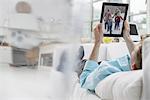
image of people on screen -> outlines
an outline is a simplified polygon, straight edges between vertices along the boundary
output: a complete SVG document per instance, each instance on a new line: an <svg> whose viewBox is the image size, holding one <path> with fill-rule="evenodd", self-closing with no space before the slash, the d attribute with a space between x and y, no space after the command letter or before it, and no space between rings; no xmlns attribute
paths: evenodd
<svg viewBox="0 0 150 100"><path fill-rule="evenodd" d="M121 34L122 30L123 22L125 14L125 11L126 7L120 6L105 6L104 10L103 19L103 27L105 31L104 30L104 34Z"/></svg>
<svg viewBox="0 0 150 100"><path fill-rule="evenodd" d="M108 31L106 32L112 32L112 14L109 8L106 13L105 11L104 17L105 29L106 30Z"/></svg>
<svg viewBox="0 0 150 100"><path fill-rule="evenodd" d="M121 11L117 8L113 17L115 20L115 25L114 30L120 30L120 24L121 20L123 20L122 16L121 15Z"/></svg>

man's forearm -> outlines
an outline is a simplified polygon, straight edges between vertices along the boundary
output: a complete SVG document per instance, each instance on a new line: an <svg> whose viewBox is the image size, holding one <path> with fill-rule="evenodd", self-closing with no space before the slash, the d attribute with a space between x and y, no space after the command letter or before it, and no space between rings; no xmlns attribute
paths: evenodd
<svg viewBox="0 0 150 100"><path fill-rule="evenodd" d="M135 46L130 36L129 31L130 33L130 28L128 23L129 22L125 21L124 26L123 37L125 41L127 46L131 56L133 49L134 51Z"/></svg>
<svg viewBox="0 0 150 100"><path fill-rule="evenodd" d="M90 56L89 60L92 60L97 61L98 60L99 52L100 44L102 43L98 42L96 43L95 43L92 51Z"/></svg>
<svg viewBox="0 0 150 100"><path fill-rule="evenodd" d="M98 59L99 54L99 50L100 44L101 44L103 39L103 35L102 24L99 24L99 26L98 24L94 30L95 42L93 49L89 58L89 60L92 60L97 61Z"/></svg>
<svg viewBox="0 0 150 100"><path fill-rule="evenodd" d="M131 38L129 37L125 37L127 38L124 38L127 46L130 53L130 56L135 47L135 45Z"/></svg>

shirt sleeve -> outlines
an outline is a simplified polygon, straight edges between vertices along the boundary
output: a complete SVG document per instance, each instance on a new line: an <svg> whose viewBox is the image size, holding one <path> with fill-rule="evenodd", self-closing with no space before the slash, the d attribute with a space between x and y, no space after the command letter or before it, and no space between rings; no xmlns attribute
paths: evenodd
<svg viewBox="0 0 150 100"><path fill-rule="evenodd" d="M98 67L98 63L96 61L88 60L85 65L82 73L80 76L80 80L81 88L83 86L86 80L86 79L90 73Z"/></svg>
<svg viewBox="0 0 150 100"><path fill-rule="evenodd" d="M130 71L131 70L130 65L131 65L130 56L128 55L124 55L126 56L123 56L119 58L111 60L108 61L108 62L110 65L119 69L122 71Z"/></svg>

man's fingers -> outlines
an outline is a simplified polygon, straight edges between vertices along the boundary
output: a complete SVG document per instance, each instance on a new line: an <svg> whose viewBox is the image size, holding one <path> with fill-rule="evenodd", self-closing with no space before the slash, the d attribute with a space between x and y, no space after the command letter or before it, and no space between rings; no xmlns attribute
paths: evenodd
<svg viewBox="0 0 150 100"><path fill-rule="evenodd" d="M130 29L128 21L125 21L124 24L125 31L130 31Z"/></svg>
<svg viewBox="0 0 150 100"><path fill-rule="evenodd" d="M99 32L99 25L97 25L94 30L95 32Z"/></svg>
<svg viewBox="0 0 150 100"><path fill-rule="evenodd" d="M102 29L102 23L98 24L99 28L100 29Z"/></svg>
<svg viewBox="0 0 150 100"><path fill-rule="evenodd" d="M129 28L128 20L127 22L126 20L124 24L125 28Z"/></svg>
<svg viewBox="0 0 150 100"><path fill-rule="evenodd" d="M99 24L94 28L94 32L97 33L103 32L102 31L102 24L101 23Z"/></svg>

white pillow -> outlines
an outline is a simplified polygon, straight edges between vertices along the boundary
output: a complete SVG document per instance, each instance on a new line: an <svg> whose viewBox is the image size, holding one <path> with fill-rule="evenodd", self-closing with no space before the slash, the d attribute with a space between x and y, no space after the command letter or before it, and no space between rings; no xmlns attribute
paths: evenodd
<svg viewBox="0 0 150 100"><path fill-rule="evenodd" d="M114 74L113 74L107 77L99 83L95 89L96 94L101 98L104 99L112 100L113 98L113 96L112 89L114 85L116 80L119 78L121 73L119 72Z"/></svg>
<svg viewBox="0 0 150 100"><path fill-rule="evenodd" d="M102 81L98 84L95 90L96 94L103 99L107 99L120 100L140 100L141 96L142 92L141 94L142 86L142 71L140 70L138 71L121 72L120 72L109 76Z"/></svg>

